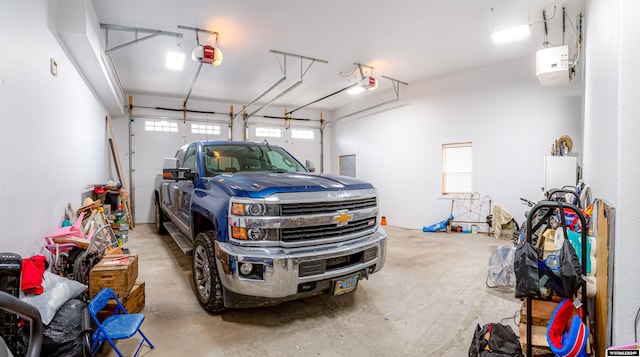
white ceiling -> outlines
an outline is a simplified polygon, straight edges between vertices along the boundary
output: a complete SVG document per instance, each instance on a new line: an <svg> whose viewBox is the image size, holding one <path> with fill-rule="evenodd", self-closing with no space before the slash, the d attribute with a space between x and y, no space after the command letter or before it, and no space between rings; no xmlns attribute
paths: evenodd
<svg viewBox="0 0 640 357"><path fill-rule="evenodd" d="M344 77L339 73L353 70L356 62L376 67L372 74L379 79L379 91L392 88L392 82L380 76L385 76L409 83L450 73L535 55L536 50L542 48L544 29L542 23L531 26L532 35L527 41L495 46L490 37L491 30L541 21L543 8L549 18L553 13L553 4L557 4L557 13L549 23L549 42L559 45L562 41L562 5L566 8L569 19L575 23L577 16L584 9L584 0L395 0L216 0L93 0L99 21L103 23L184 33L182 38L160 36L111 52L126 94L150 94L186 98L199 65L190 59L191 50L196 46L195 31L178 29L179 25L217 31L219 47L224 52L224 62L219 66L204 65L193 88L190 99L203 99L232 104L248 104L283 77L283 57L268 52L275 50L326 60L329 64L313 63L303 78L304 83L272 104L293 109L329 94L352 83L353 77ZM305 71L311 62L293 57L287 57L287 79L260 101L266 102L300 79L301 69ZM187 55L183 71L172 71L164 67L166 51L178 49L178 42ZM308 107L320 110L333 110L354 100L353 96L342 93ZM134 32L109 31L108 48L134 40ZM567 21L565 43L572 44L575 40L573 26ZM213 45L216 37L200 32L200 43Z"/></svg>

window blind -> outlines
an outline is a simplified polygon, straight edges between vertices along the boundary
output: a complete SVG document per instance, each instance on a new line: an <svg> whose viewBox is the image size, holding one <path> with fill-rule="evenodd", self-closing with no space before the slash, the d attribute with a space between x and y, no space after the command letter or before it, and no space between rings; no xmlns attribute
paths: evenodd
<svg viewBox="0 0 640 357"><path fill-rule="evenodd" d="M443 144L442 149L442 194L449 194L472 193L472 142L463 143Z"/></svg>

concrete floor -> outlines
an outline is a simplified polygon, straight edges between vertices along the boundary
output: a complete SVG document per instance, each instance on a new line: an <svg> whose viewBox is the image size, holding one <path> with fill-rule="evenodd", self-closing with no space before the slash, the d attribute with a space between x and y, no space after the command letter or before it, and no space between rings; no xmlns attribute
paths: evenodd
<svg viewBox="0 0 640 357"><path fill-rule="evenodd" d="M155 350L144 346L140 356L428 356L466 356L476 324L499 322L510 325L517 332L513 317L520 308L521 302L514 298L513 289L490 289L485 286L487 260L496 247L511 243L484 234L432 233L388 227L388 254L384 269L359 283L356 292L337 297L321 296L286 303L268 308L229 310L219 314L208 314L200 307L193 291L191 276L191 256L184 256L170 237L155 234L152 225L137 225L131 233L128 246L132 252L139 255L139 280L145 281L146 305L143 311L146 317L141 329L155 345ZM133 355L138 337L116 343L125 355ZM106 346L100 356L117 356L112 349Z"/></svg>

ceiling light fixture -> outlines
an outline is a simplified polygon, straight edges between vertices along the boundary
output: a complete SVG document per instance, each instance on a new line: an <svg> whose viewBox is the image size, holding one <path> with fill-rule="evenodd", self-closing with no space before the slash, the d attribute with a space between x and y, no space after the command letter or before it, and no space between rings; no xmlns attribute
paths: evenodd
<svg viewBox="0 0 640 357"><path fill-rule="evenodd" d="M529 37L531 33L530 28L531 25L529 23L496 31L495 29L494 8L491 8L492 16L492 26L493 30L491 34L492 39L495 44L502 44L514 42L518 41L523 40Z"/></svg>
<svg viewBox="0 0 640 357"><path fill-rule="evenodd" d="M526 24L492 32L491 36L493 41L497 44L501 44L513 42L525 39L529 37L531 33L529 24Z"/></svg>
<svg viewBox="0 0 640 357"><path fill-rule="evenodd" d="M166 62L165 64L167 68L174 70L182 70L184 62L185 54L172 51L168 51L166 58Z"/></svg>
<svg viewBox="0 0 640 357"><path fill-rule="evenodd" d="M185 56L184 52L179 41L177 43L178 51L173 51L171 50L167 52L166 60L165 65L168 68L172 70L182 70L184 64L184 60Z"/></svg>

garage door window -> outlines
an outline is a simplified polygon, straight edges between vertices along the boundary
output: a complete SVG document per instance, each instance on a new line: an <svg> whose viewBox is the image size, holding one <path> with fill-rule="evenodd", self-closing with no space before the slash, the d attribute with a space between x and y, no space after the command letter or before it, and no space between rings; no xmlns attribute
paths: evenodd
<svg viewBox="0 0 640 357"><path fill-rule="evenodd" d="M442 147L442 194L457 194L472 193L472 142L461 143L443 144Z"/></svg>
<svg viewBox="0 0 640 357"><path fill-rule="evenodd" d="M160 132L171 132L178 133L178 128L177 123L173 122L165 121L160 121L147 120L145 123L145 131Z"/></svg>
<svg viewBox="0 0 640 357"><path fill-rule="evenodd" d="M291 133L291 137L294 139L306 139L310 140L314 139L314 132L313 130L293 129L292 129Z"/></svg>
<svg viewBox="0 0 640 357"><path fill-rule="evenodd" d="M220 135L221 133L221 128L219 125L197 124L192 124L191 127L191 133L194 134Z"/></svg>
<svg viewBox="0 0 640 357"><path fill-rule="evenodd" d="M282 132L280 128L259 127L256 127L255 132L256 137L266 137L279 138L282 136Z"/></svg>

